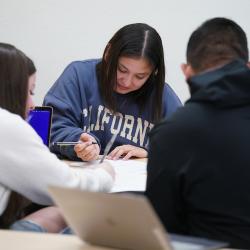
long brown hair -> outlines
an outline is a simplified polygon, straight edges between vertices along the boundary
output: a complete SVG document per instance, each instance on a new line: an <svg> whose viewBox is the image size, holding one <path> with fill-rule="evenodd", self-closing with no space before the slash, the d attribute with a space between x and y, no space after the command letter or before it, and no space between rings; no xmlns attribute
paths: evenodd
<svg viewBox="0 0 250 250"><path fill-rule="evenodd" d="M27 60L24 54L13 46L9 44L4 43L0 43L0 107L5 109L11 112L19 115L23 118L25 118L25 112L27 99L28 87L28 75Z"/></svg>
<svg viewBox="0 0 250 250"><path fill-rule="evenodd" d="M101 95L106 106L113 112L117 112L117 105L114 96L114 92L117 82L117 71L118 61L121 56L136 58L144 58L148 60L153 67L153 72L143 86L138 90L130 94L135 100L139 106L140 110L144 109L148 98L153 95L152 102L152 111L151 118L153 122L160 120L162 113L162 98L165 79L165 68L163 47L160 35L158 33L155 29L148 25L143 23L133 23L125 26L118 30L108 43L104 51L102 61L97 66L97 74Z"/></svg>
<svg viewBox="0 0 250 250"><path fill-rule="evenodd" d="M4 43L0 43L0 107L20 116L24 119L26 112L26 106L28 91L28 72L27 59L25 55L19 50L13 46L9 44ZM12 192L6 209L0 218L0 228L6 228L10 225L16 220L21 218L23 214L23 208L29 203L27 199L16 192Z"/></svg>

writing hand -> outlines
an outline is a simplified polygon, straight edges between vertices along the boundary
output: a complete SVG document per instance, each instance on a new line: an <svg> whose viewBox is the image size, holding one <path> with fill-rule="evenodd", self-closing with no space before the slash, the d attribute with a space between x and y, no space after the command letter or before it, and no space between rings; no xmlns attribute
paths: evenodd
<svg viewBox="0 0 250 250"><path fill-rule="evenodd" d="M76 153L77 157L81 158L84 161L88 161L95 160L98 158L100 151L99 145L97 144L93 144L93 142L96 142L95 138L92 136L86 133L82 133L79 139L82 143L75 145L74 150Z"/></svg>

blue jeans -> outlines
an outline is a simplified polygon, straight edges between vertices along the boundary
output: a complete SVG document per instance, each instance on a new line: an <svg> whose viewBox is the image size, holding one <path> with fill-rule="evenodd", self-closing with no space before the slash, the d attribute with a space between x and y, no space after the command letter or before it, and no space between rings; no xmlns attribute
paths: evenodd
<svg viewBox="0 0 250 250"><path fill-rule="evenodd" d="M34 232L47 233L47 230L39 225L31 221L27 220L18 220L11 225L9 229L16 231L29 231ZM67 227L60 232L58 233L63 234L73 234L71 228Z"/></svg>
<svg viewBox="0 0 250 250"><path fill-rule="evenodd" d="M10 226L11 231L12 230L19 231L26 231L39 232L46 233L47 231L46 229L35 223L31 221L27 220L19 220L15 222Z"/></svg>

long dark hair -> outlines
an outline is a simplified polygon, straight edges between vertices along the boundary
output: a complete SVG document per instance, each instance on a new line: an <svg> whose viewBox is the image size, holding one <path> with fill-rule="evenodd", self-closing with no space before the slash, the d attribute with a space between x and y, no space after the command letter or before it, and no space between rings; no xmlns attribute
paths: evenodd
<svg viewBox="0 0 250 250"><path fill-rule="evenodd" d="M117 82L117 71L118 61L121 56L136 58L144 58L148 60L153 67L153 72L143 86L139 90L135 91L131 94L135 99L142 111L145 107L145 104L150 95L153 95L151 120L155 122L161 118L162 112L162 97L165 79L165 70L164 55L161 37L160 36L155 29L148 25L143 23L136 23L134 24L127 25L118 30L108 43L104 51L103 57L101 61L97 66L97 73L101 95L106 106L113 112L117 112L117 105L114 96L114 92Z"/></svg>
<svg viewBox="0 0 250 250"><path fill-rule="evenodd" d="M25 111L27 99L28 87L28 72L27 61L26 57L23 53L13 46L9 44L4 43L0 43L0 107L5 109L11 112L19 115L23 118L25 118Z"/></svg>
<svg viewBox="0 0 250 250"><path fill-rule="evenodd" d="M33 75L37 71L34 63L27 55L26 57L28 69L28 74L29 76Z"/></svg>
<svg viewBox="0 0 250 250"><path fill-rule="evenodd" d="M27 99L28 89L28 73L27 58L23 53L13 46L9 44L4 43L0 43L0 107L9 111L12 113L20 115L24 120L26 111L25 113ZM23 215L23 210L30 202L24 197L16 192L11 192L11 193L7 207L4 212L0 217L0 228L8 228L15 220L20 219Z"/></svg>

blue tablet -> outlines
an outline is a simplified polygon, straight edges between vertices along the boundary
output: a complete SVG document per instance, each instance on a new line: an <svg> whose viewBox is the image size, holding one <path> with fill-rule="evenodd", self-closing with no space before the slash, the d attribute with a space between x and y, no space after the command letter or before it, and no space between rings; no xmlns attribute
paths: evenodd
<svg viewBox="0 0 250 250"><path fill-rule="evenodd" d="M34 129L37 133L42 139L44 144L49 147L50 141L50 136L52 119L52 115L53 111L52 112L52 107L44 106L37 106L29 112L28 118L27 121Z"/></svg>

